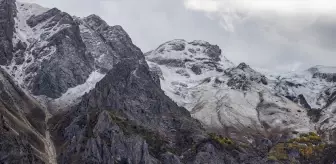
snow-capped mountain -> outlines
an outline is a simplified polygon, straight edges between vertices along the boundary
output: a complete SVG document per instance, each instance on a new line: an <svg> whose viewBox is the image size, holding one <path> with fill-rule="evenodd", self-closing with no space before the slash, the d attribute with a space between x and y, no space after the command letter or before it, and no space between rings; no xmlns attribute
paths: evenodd
<svg viewBox="0 0 336 164"><path fill-rule="evenodd" d="M183 40L174 40L162 44L156 49L145 54L147 61L152 73L153 77L169 97L173 99L178 105L187 108L192 114L196 118L207 125L216 127L229 126L247 126L253 123L260 127L266 126L279 127L292 126L301 131L311 131L315 126L307 116L310 110L316 109L321 110L330 106L333 101L333 93L335 79L334 68L330 67L317 66L303 72L283 74L262 74L243 63L236 66L226 58L220 48L205 41L198 40L190 42ZM122 52L121 40L116 40L117 35L130 40L128 35L124 32L120 26L109 26L95 14L84 18L73 17L57 9L47 9L35 4L22 3L16 2L17 11L11 16L13 27L13 37L12 41L13 49L12 58L7 59L7 63L3 67L17 81L19 85L53 111L64 110L68 106L78 103L83 95L93 89L96 83L100 81L119 59ZM264 104L273 103L272 109L258 110Z"/></svg>
<svg viewBox="0 0 336 164"><path fill-rule="evenodd" d="M102 79L118 60L120 56L122 46L127 46L121 44L117 37L130 39L126 32L119 26L110 26L96 15L91 15L84 18L73 17L55 8L51 9L44 8L38 5L34 4L15 2L16 12L9 17L12 24L12 31L8 31L13 37L8 42L13 44L13 50L4 62L3 68L14 77L20 86L34 95L48 106L59 109L78 101L80 97L94 88L95 84Z"/></svg>
<svg viewBox="0 0 336 164"><path fill-rule="evenodd" d="M182 88L188 88L189 86L198 85L200 80L201 81L208 77L217 75L224 72L224 70L233 66L233 63L229 62L227 59L223 59L224 62L220 62L221 60L221 49L217 46L212 45L207 42L203 41L194 41L189 43L183 40L174 40L164 44L160 46L155 50L145 54L152 71L156 72L160 76L162 89L166 91L166 94L173 98L179 105L184 106L188 106L188 104L195 99L189 94L185 92Z"/></svg>
<svg viewBox="0 0 336 164"><path fill-rule="evenodd" d="M223 56L224 52L217 46L201 40L189 42L182 40L175 40L164 43L156 49L145 54L133 43L130 37L121 26L111 26L95 14L84 18L72 16L55 8L49 9L33 4L15 2L15 0L0 0L0 145L0 163L48 163L52 164L83 163L113 163L178 164L185 163L189 164L246 163L258 164L272 162L268 157L271 140L262 134L252 140L254 136L245 136L244 146L234 140L215 134L210 134L211 128L218 129L217 133L224 131L247 129L254 130L259 134L259 129L270 131L274 129L288 130L294 134L317 131L330 141L336 141L335 128L336 88L335 84L336 70L331 67L316 66L306 71L286 74L264 74L255 70L245 63L235 65ZM281 134L281 138L292 137L293 135ZM264 148L264 155L255 152ZM325 149L322 153L329 151Z"/></svg>
<svg viewBox="0 0 336 164"><path fill-rule="evenodd" d="M332 67L317 66L302 72L294 72L285 74L269 73L264 75L244 63L242 63L236 66L226 59L219 47L203 41L188 42L183 40L174 40L163 44L156 49L147 53L146 58L152 71L160 75L161 89L179 105L188 109L194 117L210 127L231 127L238 128L247 127L253 125L259 128L288 128L300 132L316 130L319 125L318 121L321 116L315 117L320 111L322 115L329 115L324 113L330 113L331 104L335 101L335 77L336 69Z"/></svg>

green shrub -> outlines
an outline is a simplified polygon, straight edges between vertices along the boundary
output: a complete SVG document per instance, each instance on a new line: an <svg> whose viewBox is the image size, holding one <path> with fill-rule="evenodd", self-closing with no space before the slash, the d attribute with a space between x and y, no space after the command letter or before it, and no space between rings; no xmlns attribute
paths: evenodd
<svg viewBox="0 0 336 164"><path fill-rule="evenodd" d="M220 143L220 144L225 146L226 145L234 145L234 143L230 138L224 137L221 136L214 133L211 133L209 134L210 138L211 139L219 143Z"/></svg>
<svg viewBox="0 0 336 164"><path fill-rule="evenodd" d="M322 141L322 138L317 134L313 132L312 132L305 134L300 134L299 138L294 138L287 141L289 142L280 143L274 146L271 150L269 154L269 156L274 157L278 160L286 160L289 158L288 153L290 151L296 151L300 153L300 157L302 157L305 159L309 159L314 157L318 155L322 152L323 152L326 146L325 145Z"/></svg>
<svg viewBox="0 0 336 164"><path fill-rule="evenodd" d="M274 156L270 155L272 156L268 156L268 160L273 161L277 161L278 159Z"/></svg>

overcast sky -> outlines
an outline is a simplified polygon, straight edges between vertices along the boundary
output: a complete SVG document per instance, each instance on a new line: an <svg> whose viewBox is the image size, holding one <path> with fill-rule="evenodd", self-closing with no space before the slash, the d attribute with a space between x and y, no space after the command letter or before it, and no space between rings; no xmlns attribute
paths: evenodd
<svg viewBox="0 0 336 164"><path fill-rule="evenodd" d="M21 1L37 3L48 8L56 7L73 15L84 17L93 13L99 15L111 25L121 25L130 35L134 43L145 52L155 48L164 42L174 39L197 40L205 40L221 47L225 56L235 63L245 62L254 67L283 71L305 69L314 65L321 65L336 66L336 0L331 0L21 0Z"/></svg>

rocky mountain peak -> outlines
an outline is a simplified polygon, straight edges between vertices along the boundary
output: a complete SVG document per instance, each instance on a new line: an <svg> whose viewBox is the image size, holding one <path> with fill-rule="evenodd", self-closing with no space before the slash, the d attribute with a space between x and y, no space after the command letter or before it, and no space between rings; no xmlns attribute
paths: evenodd
<svg viewBox="0 0 336 164"><path fill-rule="evenodd" d="M248 65L245 63L241 63L236 67L225 70L225 74L229 76L230 78L230 80L228 82L228 86L230 86L234 88L235 89L241 89L246 91L246 90L250 89L253 82L259 83L265 85L269 84L268 83L268 79L262 74L258 72L253 69Z"/></svg>
<svg viewBox="0 0 336 164"><path fill-rule="evenodd" d="M105 21L101 19L98 15L93 14L91 15L90 15L84 18L84 20L89 26L95 30L98 30L100 28L106 28L108 25Z"/></svg>
<svg viewBox="0 0 336 164"><path fill-rule="evenodd" d="M187 78L191 76L191 74L196 75L202 75L208 72L215 72L219 73L224 71L224 69L228 68L233 66L233 64L227 60L221 61L221 58L223 58L221 49L217 46L204 41L198 41L188 42L181 39L169 41L161 45L156 49L147 53L146 55L146 59L151 62L160 65L165 66L171 69L175 69L181 75Z"/></svg>
<svg viewBox="0 0 336 164"><path fill-rule="evenodd" d="M250 66L243 62L244 63L240 63L237 67L239 69L243 70L247 69L251 69Z"/></svg>
<svg viewBox="0 0 336 164"><path fill-rule="evenodd" d="M14 9L16 15L13 14L12 18L15 25L11 26L13 35L8 43L3 42L3 46L0 47L8 49L8 52L13 52L13 60L11 59L5 68L18 82L24 88L28 90L37 96L45 96L50 99L63 99L65 93L69 92L81 94L72 96L78 98L83 94L82 89L77 91L76 86L90 84L90 88L95 87L93 81L98 82L101 76L97 74L106 74L121 58L135 58L130 53L129 48L136 50L135 56L140 58L141 50L133 45L131 39L121 26L110 26L97 15L91 15L83 19L70 16L68 13L63 12L56 8L46 9L34 4L14 3ZM0 29L0 30L7 34L6 29ZM11 47L5 46L8 44L13 46ZM18 6L16 11L15 4Z"/></svg>
<svg viewBox="0 0 336 164"><path fill-rule="evenodd" d="M169 41L161 45L156 49L154 53L162 53L160 54L168 53L172 51L181 52L180 54L189 55L194 56L195 59L201 60L203 58L198 58L197 54L202 54L206 55L206 57L212 60L217 62L221 60L221 54L222 52L218 45L211 45L209 42L197 40L196 41L188 42L182 39L177 39L175 40Z"/></svg>
<svg viewBox="0 0 336 164"><path fill-rule="evenodd" d="M39 24L40 23L41 23L48 20L49 19L57 15L56 19L58 18L58 19L63 16L65 16L63 15L69 16L68 14L64 13L62 13L59 9L55 8L53 8L44 13L39 15L34 15L30 17L27 21L27 24L32 28ZM56 20L54 20L56 24L57 20Z"/></svg>
<svg viewBox="0 0 336 164"><path fill-rule="evenodd" d="M318 78L326 80L328 82L336 82L336 67L317 66L313 67L307 70L313 75L313 78Z"/></svg>

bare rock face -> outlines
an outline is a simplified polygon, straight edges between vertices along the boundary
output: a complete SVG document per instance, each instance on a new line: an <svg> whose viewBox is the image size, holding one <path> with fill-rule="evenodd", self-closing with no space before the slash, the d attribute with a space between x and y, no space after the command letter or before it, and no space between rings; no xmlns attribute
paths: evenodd
<svg viewBox="0 0 336 164"><path fill-rule="evenodd" d="M1 143L0 152L1 162L4 163L16 163L37 164L44 164L45 162L40 159L36 154L28 141L22 137L17 136L13 133L7 132L3 129L0 128L1 132L0 133L0 145Z"/></svg>
<svg viewBox="0 0 336 164"><path fill-rule="evenodd" d="M332 67L331 68L320 66L317 66L313 67L307 70L313 74L313 78L317 78L326 80L328 82L336 82L336 69Z"/></svg>
<svg viewBox="0 0 336 164"><path fill-rule="evenodd" d="M99 17L95 15L92 15L85 18L84 19L85 22L87 26L96 32L105 42L109 47L112 54L117 56L116 57L118 61L119 58L133 58L133 56L139 56L141 53L140 49L136 47L132 44L131 38L129 36L123 29L121 26L110 26L104 21Z"/></svg>
<svg viewBox="0 0 336 164"><path fill-rule="evenodd" d="M203 41L196 41L188 42L184 40L173 40L160 45L157 49L146 54L146 59L151 62L173 68L177 68L190 69L197 75L202 74L202 69L204 73L205 72L215 70L219 72L223 72L223 67L229 67L234 64L227 62L229 63L222 62L226 64L223 66L221 62L222 52L219 46L210 44L210 43Z"/></svg>
<svg viewBox="0 0 336 164"><path fill-rule="evenodd" d="M186 110L178 107L174 102L164 95L163 91L154 82L143 56L136 56L137 50L136 47L134 56L130 59L128 58L130 54L123 55L123 60L117 64L113 68L102 81L97 84L96 88L83 98L82 102L69 113L65 115L65 119L60 120L57 124L63 127L56 127L55 135L59 136L59 142L65 142L72 140L75 145L67 145L62 150L66 152L60 156L59 162L71 160L69 155L73 154L71 147L78 146L84 151L75 154L85 163L89 163L88 157L95 156L99 159L113 158L112 161L136 163L157 163L161 153L165 153L166 148L174 148L184 146L179 142L183 142L182 138L186 137L197 137L197 135L190 135L195 132L190 132L198 123L192 119ZM186 128L179 129L182 123ZM94 153L102 151L105 153L98 154ZM187 143L194 142L192 138ZM68 130L62 132L63 128ZM91 149L98 149L92 152ZM130 145L125 147L123 145Z"/></svg>
<svg viewBox="0 0 336 164"><path fill-rule="evenodd" d="M3 65L8 65L12 59L13 57L13 51L12 53L13 45L12 40L14 32L14 27L15 21L14 23L14 18L16 15L16 8L15 1L13 0L1 0L0 3L0 55L0 64Z"/></svg>
<svg viewBox="0 0 336 164"><path fill-rule="evenodd" d="M45 26L46 29L57 25L58 26L66 25L67 26L47 39L48 43L46 46L34 51L36 53L33 54L35 58L43 55L43 50L49 47L55 47L55 51L52 55L49 61L43 61L37 74L33 79L30 88L35 95L45 95L52 98L57 98L67 91L67 89L83 83L85 82L89 75L93 70L93 58L85 52L85 45L80 36L80 31L78 26L69 14L61 12L56 9L52 9L38 16L34 16L27 20L28 25L33 26L52 17L52 19Z"/></svg>
<svg viewBox="0 0 336 164"><path fill-rule="evenodd" d="M14 33L14 36L10 36L11 40L15 40L14 47L10 47L10 52L14 51L14 59L6 70L18 81L20 85L29 90L36 96L47 96L48 98L55 99L59 98L70 89L85 83L93 72L97 71L105 75L121 57L120 54L131 54L124 51L130 48L131 40L127 33L123 30L121 26L110 26L104 21L96 15L92 15L85 18L79 18L70 16L70 15L55 8L41 12L31 14L29 10L44 11L38 7L27 4L19 4L17 14L18 14L14 30L27 32L26 36L22 36L19 32Z"/></svg>
<svg viewBox="0 0 336 164"><path fill-rule="evenodd" d="M1 163L13 163L42 164L47 162L45 154L46 154L43 135L44 135L46 128L44 111L39 106L36 102L24 93L15 83L11 78L3 69L0 69L0 146L0 159Z"/></svg>
<svg viewBox="0 0 336 164"><path fill-rule="evenodd" d="M226 84L234 89L240 89L244 91L246 91L250 89L252 84L251 85L252 82L259 83L265 85L269 84L268 83L268 79L265 76L260 73L256 71L251 68L247 64L243 63L240 63L236 68L232 68L227 70L225 70L225 74L230 77L228 83Z"/></svg>

